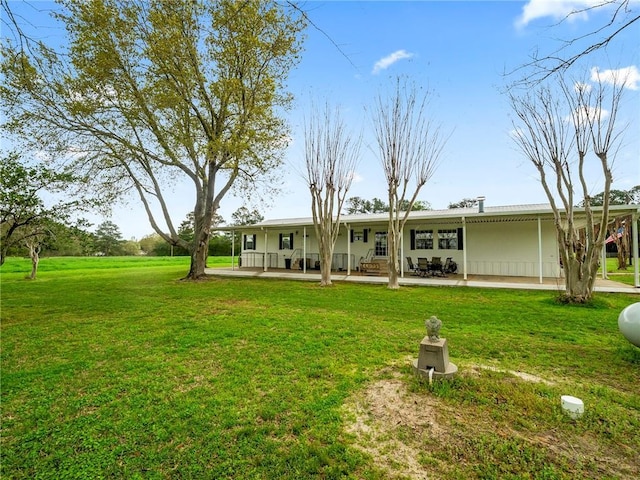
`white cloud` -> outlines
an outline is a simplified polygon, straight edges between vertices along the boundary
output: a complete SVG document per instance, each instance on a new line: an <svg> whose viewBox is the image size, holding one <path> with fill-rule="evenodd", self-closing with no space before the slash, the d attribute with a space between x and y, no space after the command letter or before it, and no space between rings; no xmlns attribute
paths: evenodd
<svg viewBox="0 0 640 480"><path fill-rule="evenodd" d="M573 114L565 117L565 122L573 124L577 126L592 123L597 123L604 120L609 114L609 111L605 109L599 109L595 107L585 106L585 107L575 110Z"/></svg>
<svg viewBox="0 0 640 480"><path fill-rule="evenodd" d="M588 17L587 9L598 6L603 4L603 0L529 0L524 6L521 14L517 19L515 23L516 27L521 28L526 26L531 22L537 19L548 17L558 21L566 18L571 21L580 19L585 21Z"/></svg>
<svg viewBox="0 0 640 480"><path fill-rule="evenodd" d="M631 90L638 90L640 87L640 72L636 66L632 64L632 66L622 68L615 70L610 69L606 70L601 70L597 67L593 67L591 70L591 81L613 84L624 84L625 87Z"/></svg>
<svg viewBox="0 0 640 480"><path fill-rule="evenodd" d="M372 70L372 74L377 74L381 71L386 69L398 61L403 59L412 58L414 53L410 53L402 49L403 50L398 50L387 56L382 58L376 62Z"/></svg>
<svg viewBox="0 0 640 480"><path fill-rule="evenodd" d="M364 181L364 179L358 172L354 171L353 170L350 174L352 183L360 183Z"/></svg>

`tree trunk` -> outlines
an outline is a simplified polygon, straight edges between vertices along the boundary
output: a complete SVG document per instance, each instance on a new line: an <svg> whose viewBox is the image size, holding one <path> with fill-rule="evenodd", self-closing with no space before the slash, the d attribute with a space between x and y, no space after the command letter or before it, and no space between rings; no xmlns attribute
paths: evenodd
<svg viewBox="0 0 640 480"><path fill-rule="evenodd" d="M331 260L332 254L331 252L325 255L320 254L320 261L321 277L320 286L328 286L332 285L331 274L331 270L332 262Z"/></svg>
<svg viewBox="0 0 640 480"><path fill-rule="evenodd" d="M208 256L209 236L206 232L202 232L194 238L194 244L192 247L190 258L191 257L190 269L188 274L184 279L195 280L205 277L205 269ZM199 237L199 241L195 240Z"/></svg>
<svg viewBox="0 0 640 480"><path fill-rule="evenodd" d="M629 217L624 219L616 218L614 225L615 229L613 233L617 250L617 254L618 270L626 270L628 265L627 261L629 252L629 241L628 241L631 222L631 218ZM617 234L620 229L622 229L622 235L618 239Z"/></svg>
<svg viewBox="0 0 640 480"><path fill-rule="evenodd" d="M388 289L399 289L399 270L398 253L399 247L399 232L396 232L394 228L390 228L388 234ZM389 222L393 224L395 222Z"/></svg>
<svg viewBox="0 0 640 480"><path fill-rule="evenodd" d="M332 260L333 250L335 242L332 237L333 233L333 222L331 212L324 212L324 218L321 220L314 220L316 226L315 230L318 237L319 255L321 277L320 286L328 286L332 285L331 276Z"/></svg>
<svg viewBox="0 0 640 480"><path fill-rule="evenodd" d="M31 245L29 247L29 251L32 264L31 275L28 277L32 280L36 279L39 261L39 249L37 246Z"/></svg>
<svg viewBox="0 0 640 480"><path fill-rule="evenodd" d="M562 297L563 301L567 303L586 303L592 300L593 296L593 289L597 273L598 266L598 262L582 262L574 258L569 260L565 266L565 285L566 289Z"/></svg>

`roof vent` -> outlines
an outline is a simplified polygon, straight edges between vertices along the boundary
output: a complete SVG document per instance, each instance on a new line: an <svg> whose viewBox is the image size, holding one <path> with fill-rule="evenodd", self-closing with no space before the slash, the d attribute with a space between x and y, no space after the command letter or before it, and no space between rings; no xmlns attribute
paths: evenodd
<svg viewBox="0 0 640 480"><path fill-rule="evenodd" d="M477 196L478 206L478 213L484 213L484 205L485 197L483 196L479 196L478 198Z"/></svg>

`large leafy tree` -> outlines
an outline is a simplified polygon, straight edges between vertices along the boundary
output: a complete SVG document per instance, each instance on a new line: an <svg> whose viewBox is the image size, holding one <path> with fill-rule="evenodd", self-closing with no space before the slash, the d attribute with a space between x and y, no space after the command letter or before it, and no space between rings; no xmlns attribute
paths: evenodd
<svg viewBox="0 0 640 480"><path fill-rule="evenodd" d="M123 252L122 246L123 242L122 235L118 226L111 221L103 221L97 228L95 234L95 239L94 244L98 251L106 256L121 255Z"/></svg>
<svg viewBox="0 0 640 480"><path fill-rule="evenodd" d="M451 209L472 208L476 206L478 203L478 199L467 198L463 198L463 199L457 202L453 202L449 203L448 208Z"/></svg>
<svg viewBox="0 0 640 480"><path fill-rule="evenodd" d="M375 196L372 200L364 199L357 196L355 197L350 197L346 202L346 213L350 215L355 214L382 213L388 212L389 208L388 204Z"/></svg>
<svg viewBox="0 0 640 480"><path fill-rule="evenodd" d="M284 91L285 79L297 60L304 23L300 11L284 4L257 0L238 1L120 0L61 0L63 10L56 16L67 27L68 51L56 52L43 43L8 47L2 67L5 80L2 92L11 131L30 141L32 147L63 151L76 168L111 193L129 189L137 193L147 213L151 226L166 242L189 250L192 262L187 277L194 279L204 275L211 224L222 199L232 188L255 187L260 180L267 180L281 162L288 131L280 115L291 99ZM177 181L192 184L194 203L194 236L189 242L180 236L171 214L169 193Z"/></svg>
<svg viewBox="0 0 640 480"><path fill-rule="evenodd" d="M232 213L232 225L243 226L256 224L264 220L264 216L255 208L250 210L247 206L242 206Z"/></svg>
<svg viewBox="0 0 640 480"><path fill-rule="evenodd" d="M609 192L609 204L612 205L640 204L640 185L637 185L629 190L625 190L611 189ZM588 203L592 206L602 206L604 203L604 192L601 192L588 198ZM579 206L584 207L586 202L582 201Z"/></svg>
<svg viewBox="0 0 640 480"><path fill-rule="evenodd" d="M55 170L38 163L32 164L26 161L16 152L10 152L2 155L0 163L0 265L4 264L7 254L12 247L28 247L34 254L31 259L35 261L32 277L37 269L37 254L40 250L42 241L52 232L50 226L54 221L69 222L71 214L81 208L81 203L77 201L68 201L54 195L68 192L79 180L68 172ZM45 196L49 196L50 202L45 202Z"/></svg>
<svg viewBox="0 0 640 480"><path fill-rule="evenodd" d="M61 256L86 256L95 253L95 235L87 230L92 225L84 219L80 219L75 222L69 223L52 222L49 227L51 234L47 239L43 247L51 254Z"/></svg>
<svg viewBox="0 0 640 480"><path fill-rule="evenodd" d="M371 200L362 199L361 197L351 197L347 200L346 213L350 214L386 213L389 212L389 205L379 198L375 197ZM416 200L411 205L409 200L406 199L401 202L399 207L401 211L417 211L432 210L431 204L428 201Z"/></svg>

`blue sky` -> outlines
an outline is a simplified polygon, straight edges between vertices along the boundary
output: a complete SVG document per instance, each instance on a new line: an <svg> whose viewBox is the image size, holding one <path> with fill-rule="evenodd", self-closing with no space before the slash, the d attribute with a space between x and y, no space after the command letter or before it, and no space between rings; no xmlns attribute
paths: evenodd
<svg viewBox="0 0 640 480"><path fill-rule="evenodd" d="M310 196L299 174L303 164L302 119L311 101L322 104L327 100L340 108L349 126L356 132L363 131L361 158L350 196L386 198L386 186L371 134L371 122L367 111L379 91L387 91L399 74L433 91L432 115L451 135L444 151L441 165L418 197L439 210L466 197L487 196L486 204L492 206L547 202L534 169L517 150L509 135L511 129L510 110L503 88L517 77L504 75L527 61L533 52L550 53L560 46L557 39L574 38L599 26L609 18L610 11L592 12L558 24L566 13L562 6L577 8L595 0L524 1L386 1L308 1L301 4L319 30L309 26L301 62L290 77L289 88L295 97L294 107L287 116L292 128L292 142L287 152L287 162L282 170L283 192L268 202L257 193L224 199L220 213L229 221L233 212L246 201L249 207L257 206L266 219L310 216ZM614 164L614 188L628 189L640 182L640 77L625 92L625 107L620 118L629 124L625 143ZM607 49L585 59L573 73L578 74L596 67L602 70L630 67L640 69L640 25L636 25ZM124 208L116 208L112 219L120 228L125 238L140 237L152 232L141 205L132 198ZM192 207L192 193L178 185L174 213L179 222ZM12 8L32 12L35 5L47 8L47 2L32 2L29 9L12 0ZM595 194L601 191L602 181L596 176L591 179ZM46 25L44 21L33 18L34 25ZM633 9L640 8L639 0L633 0Z"/></svg>
<svg viewBox="0 0 640 480"><path fill-rule="evenodd" d="M358 172L360 181L352 185L351 196L385 198L386 186L370 134L370 121L365 110L379 90L388 86L397 75L403 75L434 90L433 115L451 135L446 147L442 163L430 182L421 191L420 198L430 202L436 210L465 197L486 196L489 206L547 202L532 166L518 152L509 136L512 127L508 102L503 92L506 85L516 78L504 74L525 63L536 49L543 53L553 51L558 45L554 38L569 38L591 29L606 17L607 12L551 28L563 13L556 9L538 10L541 16L535 17L536 3L506 1L428 2L308 2L306 6L314 23L322 28L349 58L345 59L321 32L310 28L303 62L291 79L290 86L300 92L298 99L299 111L304 111L308 97L329 98L347 110L354 127L361 125L365 131L365 139L374 149L364 148ZM639 110L638 91L627 90L625 101L636 108L624 110L632 123L628 131L626 148L618 157L614 171L617 188L626 189L640 182ZM640 28L626 37L623 46L616 45L584 64L587 71L592 67L615 68L639 65ZM308 215L298 199L305 195L303 189L291 185L291 193L275 202L267 217ZM290 150L290 162L303 161L299 129ZM397 60L380 71L375 68L376 63L398 52ZM533 13L523 21L523 12L526 5L534 7ZM599 192L601 183L594 179L594 188Z"/></svg>

